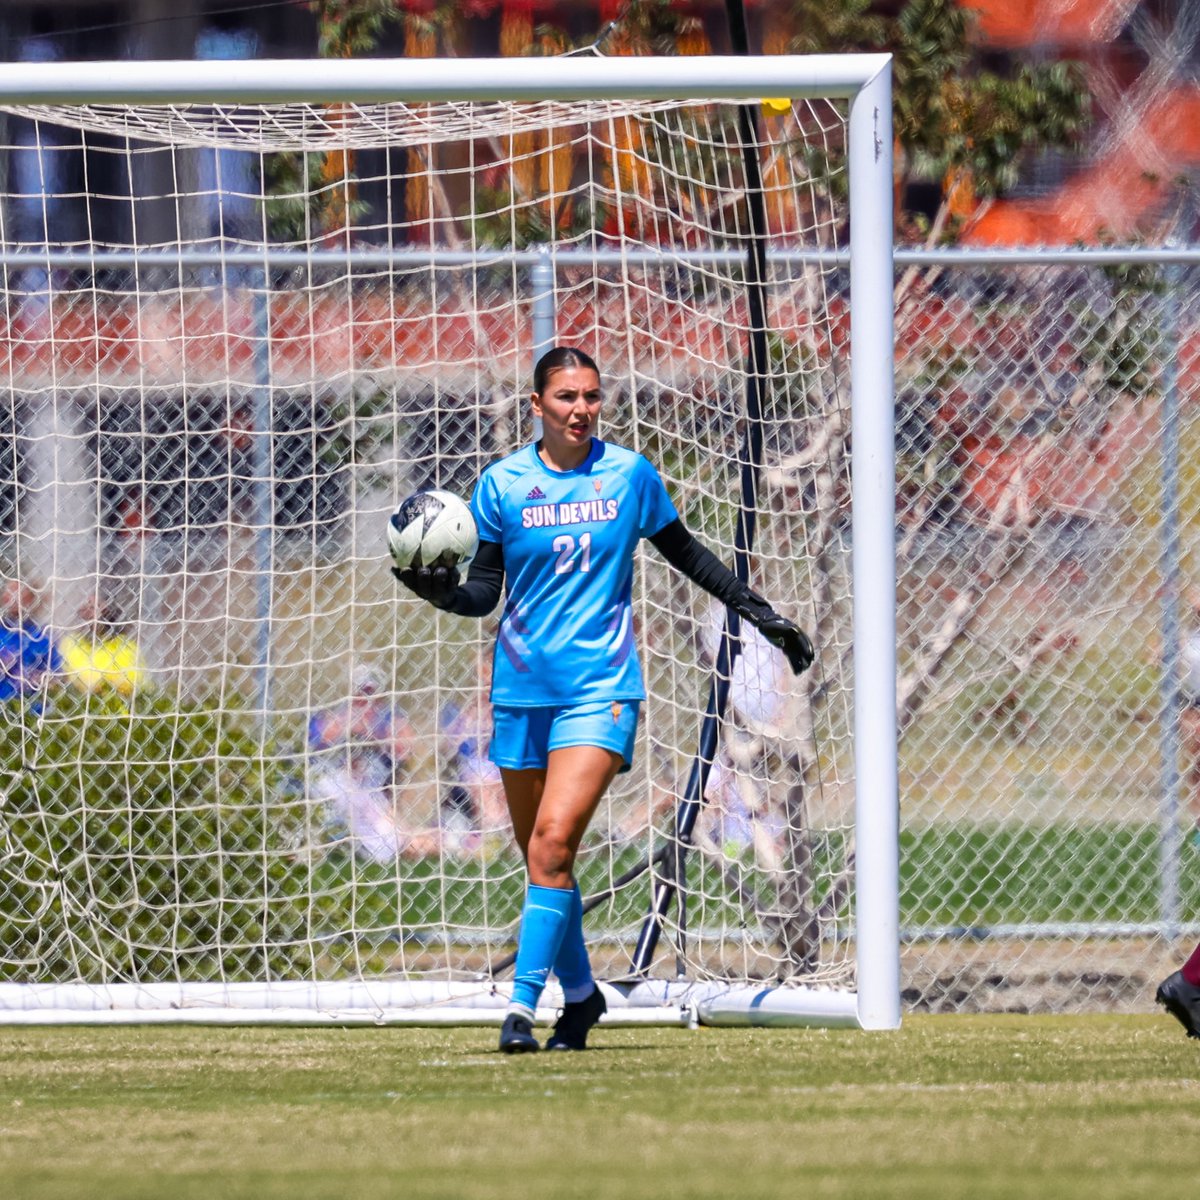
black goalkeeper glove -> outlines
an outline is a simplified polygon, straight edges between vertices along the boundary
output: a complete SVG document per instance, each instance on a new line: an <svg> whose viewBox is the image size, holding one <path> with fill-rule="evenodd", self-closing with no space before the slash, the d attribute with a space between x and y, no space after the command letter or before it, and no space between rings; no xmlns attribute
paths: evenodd
<svg viewBox="0 0 1200 1200"><path fill-rule="evenodd" d="M392 572L397 580L420 598L440 609L445 610L451 606L460 583L460 577L457 567L435 566L437 567L423 567L402 570L393 567Z"/></svg>
<svg viewBox="0 0 1200 1200"><path fill-rule="evenodd" d="M810 639L796 624L777 613L765 599L747 588L746 595L738 600L733 606L737 612L757 629L767 642L781 650L796 675L800 675L811 666L815 656L814 649Z"/></svg>

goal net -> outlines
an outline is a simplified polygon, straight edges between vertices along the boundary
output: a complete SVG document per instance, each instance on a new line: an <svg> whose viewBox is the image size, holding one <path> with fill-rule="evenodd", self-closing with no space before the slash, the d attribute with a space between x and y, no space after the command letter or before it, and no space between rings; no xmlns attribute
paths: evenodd
<svg viewBox="0 0 1200 1200"><path fill-rule="evenodd" d="M316 95L307 103L145 101L13 102L1 110L0 568L7 583L0 641L0 1019L497 1019L502 1012L525 880L487 748L493 624L438 613L399 590L388 572L386 516L408 491L434 485L467 496L483 466L532 438L526 398L534 356L558 342L592 353L604 372L603 434L655 463L689 528L815 638L819 661L799 680L752 629L730 638L725 612L644 546L636 562L635 607L647 691L634 768L611 788L578 856L588 944L615 1019L783 1019L860 1022L862 895L854 749L852 578L848 121L853 89L788 101L619 98L370 102Z"/></svg>

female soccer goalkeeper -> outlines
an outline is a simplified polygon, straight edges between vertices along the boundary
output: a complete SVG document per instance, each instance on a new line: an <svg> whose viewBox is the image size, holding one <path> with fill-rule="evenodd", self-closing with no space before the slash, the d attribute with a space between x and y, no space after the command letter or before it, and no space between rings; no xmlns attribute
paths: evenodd
<svg viewBox="0 0 1200 1200"><path fill-rule="evenodd" d="M481 541L464 584L452 567L396 571L401 582L438 609L480 618L492 612L506 582L507 595L496 639L491 693L494 724L489 756L499 768L516 839L526 862L529 880L519 937L512 1001L500 1036L500 1050L511 1054L538 1050L532 1027L536 1004L552 969L564 990L565 1004L546 1049L585 1049L587 1034L607 1008L593 980L583 935L581 895L573 877L573 862L590 819L613 777L631 765L639 707L646 694L634 645L631 593L634 549L646 537L669 563L749 621L801 672L811 664L814 652L807 636L743 583L685 530L655 468L643 456L595 437L602 401L599 371L589 355L561 346L543 355L534 370L533 412L542 422L542 439L487 467L477 485L471 503Z"/></svg>

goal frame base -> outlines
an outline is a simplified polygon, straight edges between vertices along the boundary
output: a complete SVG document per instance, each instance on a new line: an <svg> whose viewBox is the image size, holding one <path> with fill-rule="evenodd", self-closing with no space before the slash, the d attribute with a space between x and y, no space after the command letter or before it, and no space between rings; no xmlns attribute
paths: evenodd
<svg viewBox="0 0 1200 1200"><path fill-rule="evenodd" d="M0 984L0 1025L127 1025L174 1023L228 1025L361 1026L500 1026L510 1002L511 985L482 982L276 982L269 983L191 984ZM600 982L609 1008L602 1022L609 1026L826 1027L861 1028L857 993L810 986L732 985L717 982L649 979L632 983ZM561 990L551 984L537 1013L537 1024L552 1025L562 1002Z"/></svg>

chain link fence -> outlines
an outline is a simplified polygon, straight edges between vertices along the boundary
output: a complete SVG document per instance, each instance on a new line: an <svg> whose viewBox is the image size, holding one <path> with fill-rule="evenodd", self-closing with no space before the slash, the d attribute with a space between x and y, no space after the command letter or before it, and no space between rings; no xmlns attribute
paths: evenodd
<svg viewBox="0 0 1200 1200"><path fill-rule="evenodd" d="M1195 401L1199 275L1188 256L1113 251L1010 254L900 254L897 272L897 521L903 981L909 1008L1044 1010L1145 1008L1154 982L1200 925L1200 428ZM412 861L441 857L442 893L476 869L446 870L446 802L465 804L458 752L437 705L454 692L458 714L472 711L486 631L404 626L383 563L382 522L400 494L430 484L466 493L486 462L520 444L534 300L525 266L423 273L402 288L382 265L220 276L202 265L152 276L61 267L10 279L0 427L0 549L7 574L44 586L37 614L51 628L69 628L97 590L123 611L160 689L249 717L232 759L274 763L275 822L295 852L320 848L305 894L353 893L356 880L328 866L329 834L311 829L311 788L287 761L332 762L345 750L303 750L314 712L351 701L354 673L367 666L400 701L423 768L393 782ZM637 360L611 407L609 430L658 458L667 444L692 448L660 466L691 502L688 519L717 546L730 545L733 502L740 384L720 368L732 355L725 317L737 290L662 310L688 313L687 356L672 353L669 322L627 338L627 298L562 268L557 281L559 338L602 346L608 333ZM684 726L700 700L675 703L674 688L700 686L706 613L648 583L643 634L652 684L668 697L652 720L645 769L623 784L588 853L611 869L638 818L660 822L694 735ZM784 429L780 398L761 501L768 581L797 588L787 558L813 543L809 525L838 512L838 555L853 541L841 500L822 510L822 474L802 464L822 423ZM799 860L837 859L816 894L826 944L853 937L843 890L854 852L838 830L854 788L836 748ZM795 826L794 779L808 768L781 743L724 764L769 811L744 816L759 843ZM364 971L364 953L433 960L428 943L387 950L389 915L360 909L300 972ZM845 280L831 275L819 335L838 349L814 372L801 351L780 376L844 402ZM516 862L481 876L492 907L457 922L482 940L511 914L520 874ZM49 895L23 867L5 885L27 939ZM844 581L823 611L798 607L826 630L825 671L840 671ZM284 968L253 950L243 923L219 966L197 950L206 972ZM314 913L280 903L269 937L294 950ZM504 824L480 777L472 836L499 846ZM807 693L806 738L837 740L845 715L813 718ZM668 610L692 613L690 635L664 623ZM776 737L750 720L735 742ZM766 958L742 970L780 970ZM726 445L725 463L703 454Z"/></svg>
<svg viewBox="0 0 1200 1200"><path fill-rule="evenodd" d="M993 263L982 256L909 268L899 283L898 413L902 771L902 895L907 999L918 1007L1052 1010L1145 1005L1185 926L1195 933L1200 889L1193 661L1198 630L1196 442L1193 271L1180 261L1155 261L1151 252L1105 255L1031 252Z"/></svg>

